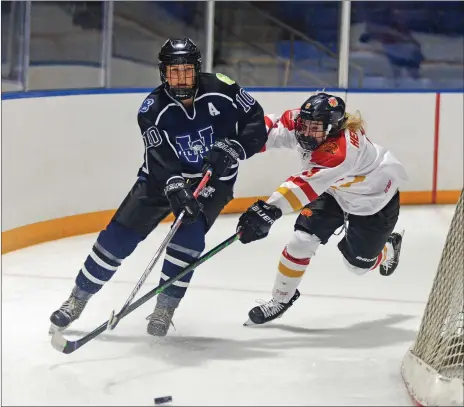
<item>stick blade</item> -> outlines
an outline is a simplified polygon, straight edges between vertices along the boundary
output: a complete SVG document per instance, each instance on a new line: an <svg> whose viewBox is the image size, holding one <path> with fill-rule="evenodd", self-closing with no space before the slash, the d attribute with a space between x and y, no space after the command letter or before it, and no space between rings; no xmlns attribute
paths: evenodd
<svg viewBox="0 0 464 407"><path fill-rule="evenodd" d="M57 331L52 335L51 342L52 346L58 351L62 353L68 354L72 352L71 348L69 346L70 342L65 339L61 331Z"/></svg>

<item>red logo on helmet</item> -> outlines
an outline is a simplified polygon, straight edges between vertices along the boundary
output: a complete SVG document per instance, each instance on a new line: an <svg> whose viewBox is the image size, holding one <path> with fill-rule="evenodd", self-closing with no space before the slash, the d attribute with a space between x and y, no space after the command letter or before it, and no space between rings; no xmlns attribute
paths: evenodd
<svg viewBox="0 0 464 407"><path fill-rule="evenodd" d="M330 97L328 100L328 104L332 107L334 107L338 106L338 102L336 98L334 97Z"/></svg>

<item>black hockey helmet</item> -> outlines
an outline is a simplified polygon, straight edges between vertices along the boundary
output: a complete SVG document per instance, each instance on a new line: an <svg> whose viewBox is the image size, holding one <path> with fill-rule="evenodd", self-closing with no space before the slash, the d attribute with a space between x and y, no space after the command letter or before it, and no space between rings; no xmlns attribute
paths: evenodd
<svg viewBox="0 0 464 407"><path fill-rule="evenodd" d="M318 147L320 143L313 137L305 135L305 121L313 121L322 122L325 138L337 135L345 120L345 102L341 98L322 92L308 98L302 105L299 113L295 120L295 133L297 140L303 149L311 151Z"/></svg>
<svg viewBox="0 0 464 407"><path fill-rule="evenodd" d="M184 38L171 38L166 41L159 52L158 60L158 64L160 72L160 78L163 84L165 84L167 90L172 97L179 101L193 97L199 85L199 77L201 70L201 54L198 48L190 38L182 37ZM193 87L174 87L170 86L167 80L167 66L172 65L182 65L185 64L190 64L194 65L195 78Z"/></svg>

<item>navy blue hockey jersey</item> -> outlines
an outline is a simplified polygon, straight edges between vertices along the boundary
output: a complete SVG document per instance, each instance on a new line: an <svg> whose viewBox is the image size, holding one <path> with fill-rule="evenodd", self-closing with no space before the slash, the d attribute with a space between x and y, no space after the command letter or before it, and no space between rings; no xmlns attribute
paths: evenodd
<svg viewBox="0 0 464 407"><path fill-rule="evenodd" d="M170 96L162 84L147 96L138 112L138 121L145 145L145 157L141 171L163 185L172 176L181 175L187 178L201 177L204 156L209 152L215 140L227 138L239 146L241 160L249 158L262 149L267 139L267 135L263 110L259 103L234 81L222 74L200 73L200 85L195 96L193 105L188 108ZM238 164L220 179L231 180L237 176Z"/></svg>

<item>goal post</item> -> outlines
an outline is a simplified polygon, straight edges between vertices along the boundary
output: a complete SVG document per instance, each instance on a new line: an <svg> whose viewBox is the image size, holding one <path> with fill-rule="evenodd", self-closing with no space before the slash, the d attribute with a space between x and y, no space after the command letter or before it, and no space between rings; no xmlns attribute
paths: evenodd
<svg viewBox="0 0 464 407"><path fill-rule="evenodd" d="M459 198L449 230L433 284L417 336L413 345L406 354L402 362L401 371L406 386L415 403L420 406L464 406L464 396L464 208L463 189Z"/></svg>

